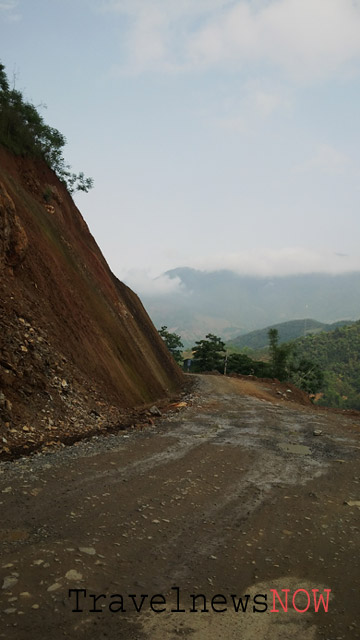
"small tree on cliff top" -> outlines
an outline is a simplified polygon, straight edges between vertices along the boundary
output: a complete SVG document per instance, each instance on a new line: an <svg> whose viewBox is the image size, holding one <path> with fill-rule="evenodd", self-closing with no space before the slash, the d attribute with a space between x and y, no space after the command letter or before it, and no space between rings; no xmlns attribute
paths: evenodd
<svg viewBox="0 0 360 640"><path fill-rule="evenodd" d="M21 92L15 89L11 89L5 72L5 67L0 62L0 143L17 155L29 156L42 158L64 184L70 194L78 190L87 192L93 185L93 179L85 177L82 171L78 174L72 172L70 167L63 158L62 150L66 143L66 139L58 130L47 125L34 105L24 100Z"/></svg>

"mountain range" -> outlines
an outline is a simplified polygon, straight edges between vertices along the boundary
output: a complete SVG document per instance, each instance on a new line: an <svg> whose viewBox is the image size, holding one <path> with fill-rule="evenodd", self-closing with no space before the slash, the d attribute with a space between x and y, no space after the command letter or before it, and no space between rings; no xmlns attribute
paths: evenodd
<svg viewBox="0 0 360 640"><path fill-rule="evenodd" d="M274 324L306 317L328 324L343 320L357 320L360 316L360 271L336 275L320 273L266 277L243 275L227 270L203 271L187 267L181 267L165 272L168 278L177 280L178 286L175 292L159 295L143 295L142 300L156 327L164 325L181 336L185 346L190 346L209 332L215 333L226 340L230 340L242 334Z"/></svg>

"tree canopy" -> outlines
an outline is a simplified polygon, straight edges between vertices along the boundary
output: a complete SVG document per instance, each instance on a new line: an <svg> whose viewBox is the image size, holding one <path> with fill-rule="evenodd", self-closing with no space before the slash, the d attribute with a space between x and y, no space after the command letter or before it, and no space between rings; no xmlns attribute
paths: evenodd
<svg viewBox="0 0 360 640"><path fill-rule="evenodd" d="M269 344L270 361L272 369L272 376L282 381L289 379L289 361L292 350L291 344L286 343L279 345L279 337L278 330L274 328L270 328L268 332Z"/></svg>
<svg viewBox="0 0 360 640"><path fill-rule="evenodd" d="M307 358L297 351L294 344L279 344L277 329L271 328L268 332L270 361L254 360L244 353L231 353L226 356L225 343L218 337L213 334L207 334L205 339L198 341L193 348L193 359L191 369L196 372L215 371L225 374L225 357L226 359L226 373L233 374L251 375L261 378L276 378L281 381L293 382L298 387L309 393L315 393L322 389L324 384L324 376L321 366L314 362L311 358Z"/></svg>
<svg viewBox="0 0 360 640"><path fill-rule="evenodd" d="M17 155L29 156L42 158L50 168L54 170L59 179L64 183L70 193L80 190L86 192L93 187L93 179L85 177L82 171L78 174L72 172L70 166L65 161L62 150L66 143L66 138L56 129L47 125L35 106L25 100L21 92L15 89L11 89L6 74L4 65L0 63L0 143Z"/></svg>
<svg viewBox="0 0 360 640"><path fill-rule="evenodd" d="M183 344L180 336L175 333L172 333L167 330L167 326L162 326L158 331L160 335L164 341L168 349L178 364L182 364L183 358L182 354Z"/></svg>
<svg viewBox="0 0 360 640"><path fill-rule="evenodd" d="M215 371L224 372L225 343L221 339L213 334L208 333L204 339L196 342L193 348L193 363L195 371Z"/></svg>
<svg viewBox="0 0 360 640"><path fill-rule="evenodd" d="M296 341L296 346L299 359L312 360L316 362L323 373L323 396L318 403L327 406L333 406L345 409L355 409L360 410L360 320L350 325L338 328L329 333L320 333Z"/></svg>

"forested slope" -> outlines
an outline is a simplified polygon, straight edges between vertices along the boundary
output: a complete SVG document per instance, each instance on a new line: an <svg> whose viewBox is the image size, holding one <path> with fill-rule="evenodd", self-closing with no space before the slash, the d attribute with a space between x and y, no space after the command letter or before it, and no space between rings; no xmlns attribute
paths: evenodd
<svg viewBox="0 0 360 640"><path fill-rule="evenodd" d="M301 356L312 360L320 364L325 373L325 385L323 397L318 401L322 404L339 407L360 409L360 320L351 325L339 328L331 332L324 332L297 340L295 343Z"/></svg>

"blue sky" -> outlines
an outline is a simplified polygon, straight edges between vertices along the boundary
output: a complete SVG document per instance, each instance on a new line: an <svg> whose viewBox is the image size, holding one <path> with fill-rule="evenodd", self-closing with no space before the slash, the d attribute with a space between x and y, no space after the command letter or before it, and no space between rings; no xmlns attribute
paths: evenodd
<svg viewBox="0 0 360 640"><path fill-rule="evenodd" d="M1 58L10 79L35 105L46 103L43 113L47 122L64 133L68 141L64 154L76 172L81 170L95 179L95 188L87 195L76 196L76 201L114 272L141 293L153 289L164 292L177 284L165 278L153 279L168 268L187 265L202 268L231 268L242 273L279 274L312 271L338 272L360 268L360 126L360 1L349 0L0 0Z"/></svg>

